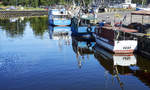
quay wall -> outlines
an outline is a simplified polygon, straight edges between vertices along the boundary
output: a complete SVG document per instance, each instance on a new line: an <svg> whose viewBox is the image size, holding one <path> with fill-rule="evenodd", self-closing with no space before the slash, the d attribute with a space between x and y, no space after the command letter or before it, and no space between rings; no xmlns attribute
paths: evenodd
<svg viewBox="0 0 150 90"><path fill-rule="evenodd" d="M123 24L128 25L128 24L136 22L139 23L145 24L150 23L150 16L144 16L143 21L142 23L142 16L138 15L133 15L132 17L132 21L131 18L131 11L121 11L117 12L118 11L114 12L110 12L100 13L95 14L97 15L97 20L96 18L97 22L102 22L100 21L105 20L112 23L113 24L115 22L119 22L123 20L126 15L125 21L124 19Z"/></svg>
<svg viewBox="0 0 150 90"><path fill-rule="evenodd" d="M26 16L39 16L48 15L48 11L42 10L44 11L40 10L39 11L37 10L33 11L0 11L0 17L13 17Z"/></svg>
<svg viewBox="0 0 150 90"><path fill-rule="evenodd" d="M132 36L133 38L137 38L138 41L137 52L138 53L141 55L150 59L150 36L142 33L126 33L127 36Z"/></svg>
<svg viewBox="0 0 150 90"><path fill-rule="evenodd" d="M144 56L150 59L150 38L144 37L139 37L138 40L138 53L139 53Z"/></svg>

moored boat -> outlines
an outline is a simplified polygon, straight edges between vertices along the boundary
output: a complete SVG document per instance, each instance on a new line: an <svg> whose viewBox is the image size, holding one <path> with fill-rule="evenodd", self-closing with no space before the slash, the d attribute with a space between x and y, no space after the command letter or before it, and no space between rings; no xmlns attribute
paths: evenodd
<svg viewBox="0 0 150 90"><path fill-rule="evenodd" d="M65 8L61 9L63 8L59 9L50 9L49 12L49 24L51 25L60 26L64 26L71 25L71 18L70 20L68 12Z"/></svg>
<svg viewBox="0 0 150 90"><path fill-rule="evenodd" d="M72 35L75 36L86 39L92 39L93 38L93 34L92 33L94 32L95 26L91 25L90 24L88 20L78 20L77 18L73 18L72 21L71 30L72 28Z"/></svg>
<svg viewBox="0 0 150 90"><path fill-rule="evenodd" d="M136 8L136 11L141 11L142 10L146 11L150 11L150 8Z"/></svg>
<svg viewBox="0 0 150 90"><path fill-rule="evenodd" d="M137 32L137 30L125 28L123 27L118 27L106 26L102 26L104 27L100 27L96 29L94 34L95 34L96 43L101 46L102 46L108 50L113 52L114 53L132 53L136 50L137 46L137 40L134 36L133 38L130 34L127 33L130 33Z"/></svg>

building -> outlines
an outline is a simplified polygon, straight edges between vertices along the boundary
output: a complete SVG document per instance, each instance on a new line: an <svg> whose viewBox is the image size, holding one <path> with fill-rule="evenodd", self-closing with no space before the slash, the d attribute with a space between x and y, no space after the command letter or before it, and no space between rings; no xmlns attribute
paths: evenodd
<svg viewBox="0 0 150 90"><path fill-rule="evenodd" d="M133 5L132 0L125 0L125 3L122 3L122 7L125 8L136 8L136 4L134 4Z"/></svg>
<svg viewBox="0 0 150 90"><path fill-rule="evenodd" d="M131 4L132 2L132 0L125 0L126 5L127 4Z"/></svg>

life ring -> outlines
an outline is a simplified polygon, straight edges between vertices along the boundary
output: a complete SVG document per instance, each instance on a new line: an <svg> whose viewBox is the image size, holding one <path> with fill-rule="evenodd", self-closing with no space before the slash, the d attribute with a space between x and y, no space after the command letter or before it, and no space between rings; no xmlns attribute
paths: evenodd
<svg viewBox="0 0 150 90"><path fill-rule="evenodd" d="M91 27L87 27L87 32L91 32L90 33L92 32L92 28Z"/></svg>
<svg viewBox="0 0 150 90"><path fill-rule="evenodd" d="M90 47L93 45L91 43L87 43L87 46Z"/></svg>

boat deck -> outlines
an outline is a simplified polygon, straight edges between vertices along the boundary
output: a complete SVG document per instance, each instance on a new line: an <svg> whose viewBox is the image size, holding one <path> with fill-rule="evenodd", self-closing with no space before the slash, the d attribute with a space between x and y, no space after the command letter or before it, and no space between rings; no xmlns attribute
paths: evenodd
<svg viewBox="0 0 150 90"><path fill-rule="evenodd" d="M104 29L111 30L117 30L125 32L138 32L138 30L132 29L121 27L114 27L106 26L101 27Z"/></svg>
<svg viewBox="0 0 150 90"><path fill-rule="evenodd" d="M150 11L141 10L139 11L135 11L131 12L131 15L146 15L150 16Z"/></svg>

